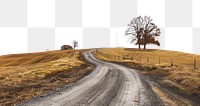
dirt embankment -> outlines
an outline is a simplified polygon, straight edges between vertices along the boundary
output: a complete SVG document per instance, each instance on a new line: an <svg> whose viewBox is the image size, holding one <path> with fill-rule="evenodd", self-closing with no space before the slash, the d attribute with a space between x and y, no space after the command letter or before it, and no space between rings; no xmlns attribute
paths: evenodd
<svg viewBox="0 0 200 106"><path fill-rule="evenodd" d="M84 61L81 55L81 52L86 50L82 50L78 51L61 51L38 53L26 54L14 56L4 56L0 58L2 58L6 61L10 62L12 58L12 63L6 63L5 61L4 66L0 66L0 105L2 106L7 105L11 105L11 106L21 102L40 95L46 94L49 92L53 92L51 91L62 87L65 85L73 82L83 77L91 72L94 66ZM20 64L16 62L20 60ZM32 60L28 59L32 57Z"/></svg>

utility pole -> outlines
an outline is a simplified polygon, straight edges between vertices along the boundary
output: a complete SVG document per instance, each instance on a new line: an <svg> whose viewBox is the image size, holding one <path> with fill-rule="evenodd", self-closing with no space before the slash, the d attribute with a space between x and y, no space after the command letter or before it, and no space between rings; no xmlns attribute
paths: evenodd
<svg viewBox="0 0 200 106"><path fill-rule="evenodd" d="M116 47L118 47L118 31L116 31Z"/></svg>

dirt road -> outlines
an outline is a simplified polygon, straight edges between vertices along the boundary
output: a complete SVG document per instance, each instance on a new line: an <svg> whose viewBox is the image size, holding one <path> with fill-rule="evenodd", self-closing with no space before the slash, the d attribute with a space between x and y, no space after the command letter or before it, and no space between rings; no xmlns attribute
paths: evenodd
<svg viewBox="0 0 200 106"><path fill-rule="evenodd" d="M48 96L42 97L39 99L32 100L26 103L20 105L31 106L145 106L158 106L163 105L160 99L154 93L151 88L140 76L137 72L136 70L115 64L102 61L101 61L97 59L92 56L91 51L87 52L83 53L84 56L87 61L91 63L96 65L96 67L92 73L80 80L72 84L65 89L60 91L61 92L56 92Z"/></svg>

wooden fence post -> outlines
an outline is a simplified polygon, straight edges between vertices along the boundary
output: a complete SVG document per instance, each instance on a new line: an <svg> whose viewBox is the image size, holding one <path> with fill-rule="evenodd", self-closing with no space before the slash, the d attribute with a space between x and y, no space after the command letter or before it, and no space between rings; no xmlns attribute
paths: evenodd
<svg viewBox="0 0 200 106"><path fill-rule="evenodd" d="M194 60L194 69L196 69L196 57Z"/></svg>
<svg viewBox="0 0 200 106"><path fill-rule="evenodd" d="M149 57L147 57L147 64L149 61Z"/></svg>
<svg viewBox="0 0 200 106"><path fill-rule="evenodd" d="M175 65L173 63L173 59L171 57L171 66Z"/></svg>

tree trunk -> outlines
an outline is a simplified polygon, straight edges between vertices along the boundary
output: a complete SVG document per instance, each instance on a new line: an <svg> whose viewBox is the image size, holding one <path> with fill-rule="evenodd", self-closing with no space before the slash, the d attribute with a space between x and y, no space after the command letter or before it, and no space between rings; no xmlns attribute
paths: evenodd
<svg viewBox="0 0 200 106"><path fill-rule="evenodd" d="M144 49L146 49L146 44L144 44Z"/></svg>
<svg viewBox="0 0 200 106"><path fill-rule="evenodd" d="M141 49L141 41L139 36L138 39L138 48Z"/></svg>

